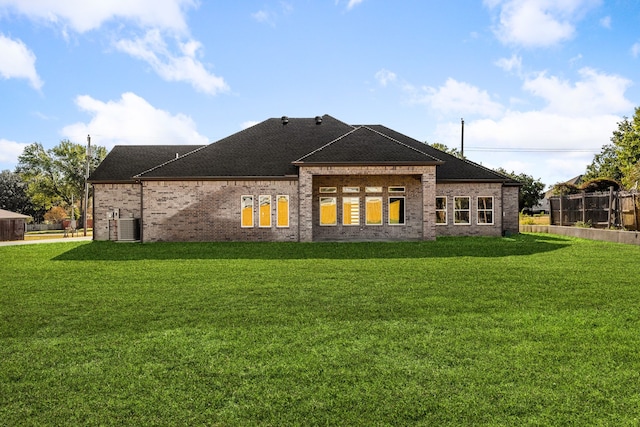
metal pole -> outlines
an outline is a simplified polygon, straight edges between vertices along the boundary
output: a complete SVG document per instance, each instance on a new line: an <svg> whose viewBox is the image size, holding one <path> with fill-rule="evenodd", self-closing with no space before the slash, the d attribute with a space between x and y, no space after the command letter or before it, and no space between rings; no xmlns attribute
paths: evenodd
<svg viewBox="0 0 640 427"><path fill-rule="evenodd" d="M85 186L84 209L84 217L83 221L84 221L83 225L84 229L84 236L87 236L87 229L88 221L87 223L88 205L89 183L88 183L90 160L90 135L87 135L87 141L86 164Z"/></svg>
<svg viewBox="0 0 640 427"><path fill-rule="evenodd" d="M464 120L465 119L461 118L461 157L464 158Z"/></svg>

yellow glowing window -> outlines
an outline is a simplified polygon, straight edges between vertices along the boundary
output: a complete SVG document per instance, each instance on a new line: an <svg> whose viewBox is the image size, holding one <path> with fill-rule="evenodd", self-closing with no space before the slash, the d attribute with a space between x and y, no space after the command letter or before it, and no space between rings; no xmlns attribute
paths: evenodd
<svg viewBox="0 0 640 427"><path fill-rule="evenodd" d="M320 226L332 226L337 224L337 202L335 197L320 197Z"/></svg>
<svg viewBox="0 0 640 427"><path fill-rule="evenodd" d="M276 197L277 201L277 227L289 227L289 195L279 195Z"/></svg>
<svg viewBox="0 0 640 427"><path fill-rule="evenodd" d="M253 214L253 196L247 195L243 195L245 196L241 196L241 226L246 228L247 227L253 227L254 223Z"/></svg>
<svg viewBox="0 0 640 427"><path fill-rule="evenodd" d="M366 197L366 225L382 225L382 197Z"/></svg>
<svg viewBox="0 0 640 427"><path fill-rule="evenodd" d="M343 225L360 225L360 212L359 197L343 197Z"/></svg>
<svg viewBox="0 0 640 427"><path fill-rule="evenodd" d="M259 227L271 227L271 195L259 195Z"/></svg>
<svg viewBox="0 0 640 427"><path fill-rule="evenodd" d="M389 197L389 225L400 225L405 224L405 197Z"/></svg>

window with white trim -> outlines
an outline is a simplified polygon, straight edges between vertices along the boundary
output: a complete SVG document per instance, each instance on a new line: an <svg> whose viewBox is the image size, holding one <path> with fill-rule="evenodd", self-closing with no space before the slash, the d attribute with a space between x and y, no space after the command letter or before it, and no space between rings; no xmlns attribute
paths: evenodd
<svg viewBox="0 0 640 427"><path fill-rule="evenodd" d="M343 187L342 190L343 193L359 193L360 191L360 187Z"/></svg>
<svg viewBox="0 0 640 427"><path fill-rule="evenodd" d="M365 192L368 193L382 193L383 191L383 187L379 186L369 186L365 187Z"/></svg>
<svg viewBox="0 0 640 427"><path fill-rule="evenodd" d="M366 198L366 212L365 210L366 218L366 225L382 225L383 223L382 209L383 201L382 197L378 196L370 196Z"/></svg>
<svg viewBox="0 0 640 427"><path fill-rule="evenodd" d="M254 226L253 211L254 197L251 195L242 195L241 198L241 228L249 228Z"/></svg>
<svg viewBox="0 0 640 427"><path fill-rule="evenodd" d="M484 225L494 225L493 197L477 197L477 223Z"/></svg>
<svg viewBox="0 0 640 427"><path fill-rule="evenodd" d="M271 195L259 195L259 227L263 228L267 228L271 227Z"/></svg>
<svg viewBox="0 0 640 427"><path fill-rule="evenodd" d="M388 192L391 193L404 193L405 191L405 187L403 186L391 186L388 188Z"/></svg>
<svg viewBox="0 0 640 427"><path fill-rule="evenodd" d="M459 225L467 225L471 224L470 207L470 196L455 196L454 199L454 224Z"/></svg>
<svg viewBox="0 0 640 427"><path fill-rule="evenodd" d="M405 196L389 196L388 211L389 219L389 225L405 225Z"/></svg>
<svg viewBox="0 0 640 427"><path fill-rule="evenodd" d="M343 225L360 225L360 197L342 197L343 213Z"/></svg>
<svg viewBox="0 0 640 427"><path fill-rule="evenodd" d="M320 226L333 226L337 225L337 197L320 197L319 201L320 209Z"/></svg>
<svg viewBox="0 0 640 427"><path fill-rule="evenodd" d="M337 187L320 187L319 190L320 193L337 193Z"/></svg>
<svg viewBox="0 0 640 427"><path fill-rule="evenodd" d="M436 225L447 225L447 196L442 196L440 197L436 197L436 205L435 209L436 217Z"/></svg>
<svg viewBox="0 0 640 427"><path fill-rule="evenodd" d="M289 195L276 195L276 227L289 227Z"/></svg>

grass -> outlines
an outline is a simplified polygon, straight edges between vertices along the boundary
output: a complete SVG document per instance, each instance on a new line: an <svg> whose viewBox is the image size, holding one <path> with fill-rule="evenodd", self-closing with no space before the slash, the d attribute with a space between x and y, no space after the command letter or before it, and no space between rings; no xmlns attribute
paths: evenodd
<svg viewBox="0 0 640 427"><path fill-rule="evenodd" d="M572 239L558 236L525 234L510 238L443 238L435 242L310 244L189 243L121 244L110 242L70 243L0 247L0 425L529 425L638 425L640 421L640 247Z"/></svg>

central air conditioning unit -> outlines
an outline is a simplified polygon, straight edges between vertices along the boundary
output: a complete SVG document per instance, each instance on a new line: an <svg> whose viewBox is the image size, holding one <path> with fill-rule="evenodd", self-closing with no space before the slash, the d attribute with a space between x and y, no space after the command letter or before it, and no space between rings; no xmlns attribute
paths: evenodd
<svg viewBox="0 0 640 427"><path fill-rule="evenodd" d="M117 235L118 241L140 241L140 218L122 218L117 221Z"/></svg>

